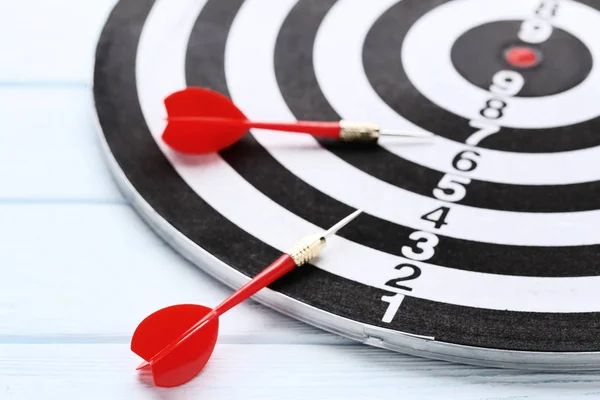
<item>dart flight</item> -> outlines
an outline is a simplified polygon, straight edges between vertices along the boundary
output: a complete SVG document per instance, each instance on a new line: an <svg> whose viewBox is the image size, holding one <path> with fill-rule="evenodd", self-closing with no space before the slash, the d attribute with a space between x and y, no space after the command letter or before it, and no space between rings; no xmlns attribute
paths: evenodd
<svg viewBox="0 0 600 400"><path fill-rule="evenodd" d="M252 128L309 134L318 137L337 139L345 141L362 141L371 142L376 141L382 136L422 138L434 136L427 132L406 132L381 130L377 124L366 122L344 120L331 122L319 121L271 122L249 120L239 108L227 97L215 91L200 87L187 87L168 96L164 101L167 113L167 125L162 136L164 142L177 152L189 154L199 154L217 152L230 146L238 141Z"/></svg>
<svg viewBox="0 0 600 400"><path fill-rule="evenodd" d="M170 306L159 310L148 316L139 324L132 337L131 350L145 360L137 369L150 367L155 385L163 387L171 387L184 384L197 375L205 366L213 352L218 334L219 316L287 273L318 257L326 243L326 239L357 217L363 211L359 209L346 217L323 233L307 236L298 242L269 266L213 309L201 305L185 304Z"/></svg>

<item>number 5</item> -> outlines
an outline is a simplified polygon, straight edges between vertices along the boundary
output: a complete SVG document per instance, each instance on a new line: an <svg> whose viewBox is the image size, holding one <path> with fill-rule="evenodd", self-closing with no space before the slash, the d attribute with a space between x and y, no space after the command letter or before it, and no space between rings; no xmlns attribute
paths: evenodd
<svg viewBox="0 0 600 400"><path fill-rule="evenodd" d="M466 194L466 188L463 186L468 184L472 181L468 178L459 176L455 176L446 174L442 178L438 184L438 188L433 189L433 195L440 200L452 202L458 201L464 198Z"/></svg>

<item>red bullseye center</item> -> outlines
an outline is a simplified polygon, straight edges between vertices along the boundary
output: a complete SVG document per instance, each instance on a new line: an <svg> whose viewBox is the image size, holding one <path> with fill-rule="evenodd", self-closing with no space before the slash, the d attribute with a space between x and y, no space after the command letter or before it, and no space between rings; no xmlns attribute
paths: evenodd
<svg viewBox="0 0 600 400"><path fill-rule="evenodd" d="M508 63L515 67L524 68L531 67L539 63L539 59L538 54L531 48L523 46L515 47L508 50L505 55L506 59Z"/></svg>

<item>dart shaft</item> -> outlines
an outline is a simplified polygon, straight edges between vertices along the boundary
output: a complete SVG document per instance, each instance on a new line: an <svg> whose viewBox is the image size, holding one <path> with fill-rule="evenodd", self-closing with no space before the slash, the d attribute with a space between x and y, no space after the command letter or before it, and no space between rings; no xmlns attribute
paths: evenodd
<svg viewBox="0 0 600 400"><path fill-rule="evenodd" d="M304 133L316 136L323 137L338 138L340 129L339 124L336 122L306 121L298 121L291 123L281 123L259 122L252 122L253 128L275 130L291 132Z"/></svg>
<svg viewBox="0 0 600 400"><path fill-rule="evenodd" d="M322 234L317 234L306 236L297 242L276 260L252 279L231 295L199 321L192 326L175 341L156 354L151 361L156 361L176 347L200 329L205 324L214 318L218 317L227 311L269 285L273 282L294 269L307 263L318 257L326 242L325 237L333 234L357 217L363 211L360 209L354 212L337 223Z"/></svg>
<svg viewBox="0 0 600 400"><path fill-rule="evenodd" d="M274 262L215 308L213 312L218 316L230 309L244 300L250 297L260 290L294 269L303 265L318 257L325 245L326 241L325 237L332 235L353 220L362 212L362 208L355 211L337 223L322 234L315 234L307 236L298 241Z"/></svg>
<svg viewBox="0 0 600 400"><path fill-rule="evenodd" d="M218 317L241 302L247 299L282 276L316 257L326 242L320 235L315 235L304 238L295 245L247 283L231 295L209 313L179 336L178 339L169 344L148 361L150 363L155 363L182 343L199 330L207 323L211 320Z"/></svg>
<svg viewBox="0 0 600 400"><path fill-rule="evenodd" d="M432 136L421 132L382 131L378 124L362 121L315 121L305 120L285 122L269 121L255 121L250 119L227 97L217 92L199 87L189 87L171 94L164 100L167 113L167 122L162 137L163 141L174 150L187 154L201 154L218 152L233 145L245 136L251 128L269 130L280 132L293 132L347 142L355 142L376 143L381 136L424 138Z"/></svg>
<svg viewBox="0 0 600 400"><path fill-rule="evenodd" d="M169 344L148 361L150 363L158 362L162 357L166 355L199 330L207 323L253 295L260 290L287 273L297 267L297 265L293 257L288 254L283 254L268 267L231 295L209 313L179 336L178 339Z"/></svg>
<svg viewBox="0 0 600 400"><path fill-rule="evenodd" d="M276 280L294 269L307 263L319 256L326 243L325 237L332 235L359 215L363 211L359 209L340 221L323 233L310 235L303 238L297 242L276 260L242 287L236 291L182 334L176 339L153 356L147 363L156 363L197 332L206 324L212 320L253 295Z"/></svg>
<svg viewBox="0 0 600 400"><path fill-rule="evenodd" d="M284 254L275 261L225 300L221 304L214 308L214 311L217 317L243 301L249 298L257 292L297 267L297 265L293 258L288 254Z"/></svg>
<svg viewBox="0 0 600 400"><path fill-rule="evenodd" d="M309 134L314 136L325 137L347 141L375 141L382 136L388 136L422 138L428 138L433 136L430 132L380 130L379 125L367 122L342 120L338 122L312 121L278 122L252 121L247 119L241 119L210 117L180 116L167 118L171 124L183 123L188 124L192 123L197 125L196 127L212 129L251 129L249 128L281 131L301 133Z"/></svg>
<svg viewBox="0 0 600 400"><path fill-rule="evenodd" d="M250 129L250 128L291 132L304 133L322 137L339 138L340 132L340 124L337 122L307 121L281 122L252 121L245 119L240 119L209 117L170 117L168 122L190 122L202 125L202 127L211 129L228 128L243 128Z"/></svg>

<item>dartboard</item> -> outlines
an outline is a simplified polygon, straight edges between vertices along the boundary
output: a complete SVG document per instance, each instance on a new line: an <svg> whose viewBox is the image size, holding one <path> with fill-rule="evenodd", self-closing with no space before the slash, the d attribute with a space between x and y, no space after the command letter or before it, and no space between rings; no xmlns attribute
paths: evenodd
<svg viewBox="0 0 600 400"><path fill-rule="evenodd" d="M600 367L600 101L600 68L600 5L597 1L545 0L119 0L108 17L97 46L94 73L94 97L101 142L117 181L141 216L184 257L235 289L248 281L304 235L324 230L359 208L365 212L332 238L321 258L286 275L256 295L257 301L320 328L375 346L415 355L474 364L524 368L579 369ZM177 154L160 140L166 117L164 99L173 92L191 86L209 88L229 97L250 119L288 122L300 120L338 121L342 119L370 121L389 128L434 133L429 140L383 138L373 145L344 143L302 134L250 129L239 142L217 153L191 155Z"/></svg>

